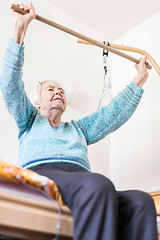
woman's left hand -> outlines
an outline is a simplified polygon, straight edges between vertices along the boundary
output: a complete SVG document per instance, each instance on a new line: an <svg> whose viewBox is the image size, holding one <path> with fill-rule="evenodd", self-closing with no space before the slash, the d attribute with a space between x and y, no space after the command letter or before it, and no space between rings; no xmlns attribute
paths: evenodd
<svg viewBox="0 0 160 240"><path fill-rule="evenodd" d="M146 81L148 77L148 73L147 71L146 64L148 64L147 59L147 57L142 57L144 58L140 58L140 62L134 66L136 67L138 73L136 77L135 77L133 81L137 84L137 86L141 88L144 84Z"/></svg>

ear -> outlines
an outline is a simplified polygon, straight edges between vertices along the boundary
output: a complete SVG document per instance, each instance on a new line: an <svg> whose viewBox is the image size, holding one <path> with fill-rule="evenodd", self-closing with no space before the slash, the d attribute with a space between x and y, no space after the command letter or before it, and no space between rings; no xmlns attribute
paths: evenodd
<svg viewBox="0 0 160 240"><path fill-rule="evenodd" d="M41 108L40 104L36 104L35 106L38 110L39 109Z"/></svg>

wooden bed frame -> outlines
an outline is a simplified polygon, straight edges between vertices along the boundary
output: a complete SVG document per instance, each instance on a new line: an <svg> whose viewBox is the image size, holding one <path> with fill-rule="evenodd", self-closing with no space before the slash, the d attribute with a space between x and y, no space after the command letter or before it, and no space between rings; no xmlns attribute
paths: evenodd
<svg viewBox="0 0 160 240"><path fill-rule="evenodd" d="M45 193L38 189L28 187L6 182L0 181L0 236L4 236L13 237L10 239L14 239L41 240L51 240L55 237L57 230L56 231L57 224L59 220L59 208L55 201L46 196ZM67 240L72 239L73 231L73 220L71 212L67 207L61 207L61 218L60 237L57 239L63 240Z"/></svg>

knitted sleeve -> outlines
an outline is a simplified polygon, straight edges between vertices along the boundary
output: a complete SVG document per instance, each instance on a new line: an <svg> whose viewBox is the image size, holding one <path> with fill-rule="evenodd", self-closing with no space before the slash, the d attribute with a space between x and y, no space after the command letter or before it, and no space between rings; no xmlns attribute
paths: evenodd
<svg viewBox="0 0 160 240"><path fill-rule="evenodd" d="M15 122L16 122L19 129L19 135L21 135L26 128L30 118L32 114L35 109L28 98L24 89L24 84L22 80L22 69L24 61L24 45L19 45L16 43L11 39L10 39L6 50L4 56L2 64L2 68L0 76L0 89L2 93L5 103L9 112L14 118Z"/></svg>
<svg viewBox="0 0 160 240"><path fill-rule="evenodd" d="M128 86L111 101L108 105L109 106L102 107L101 109L94 113L77 121L78 126L79 126L84 134L85 137L88 145L96 142L103 138L108 134L114 131L122 126L132 115L136 109L144 90L140 88L133 82L131 82Z"/></svg>

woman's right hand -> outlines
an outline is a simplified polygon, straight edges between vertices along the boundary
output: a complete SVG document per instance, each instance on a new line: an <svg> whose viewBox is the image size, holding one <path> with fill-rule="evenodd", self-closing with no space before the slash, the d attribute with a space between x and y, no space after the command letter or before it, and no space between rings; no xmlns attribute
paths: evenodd
<svg viewBox="0 0 160 240"><path fill-rule="evenodd" d="M14 21L13 38L14 41L19 44L22 45L24 40L25 35L30 22L36 17L35 9L34 8L31 2L28 6L23 4L17 4L17 6L26 11L28 11L28 13L24 15L21 14L13 10Z"/></svg>

